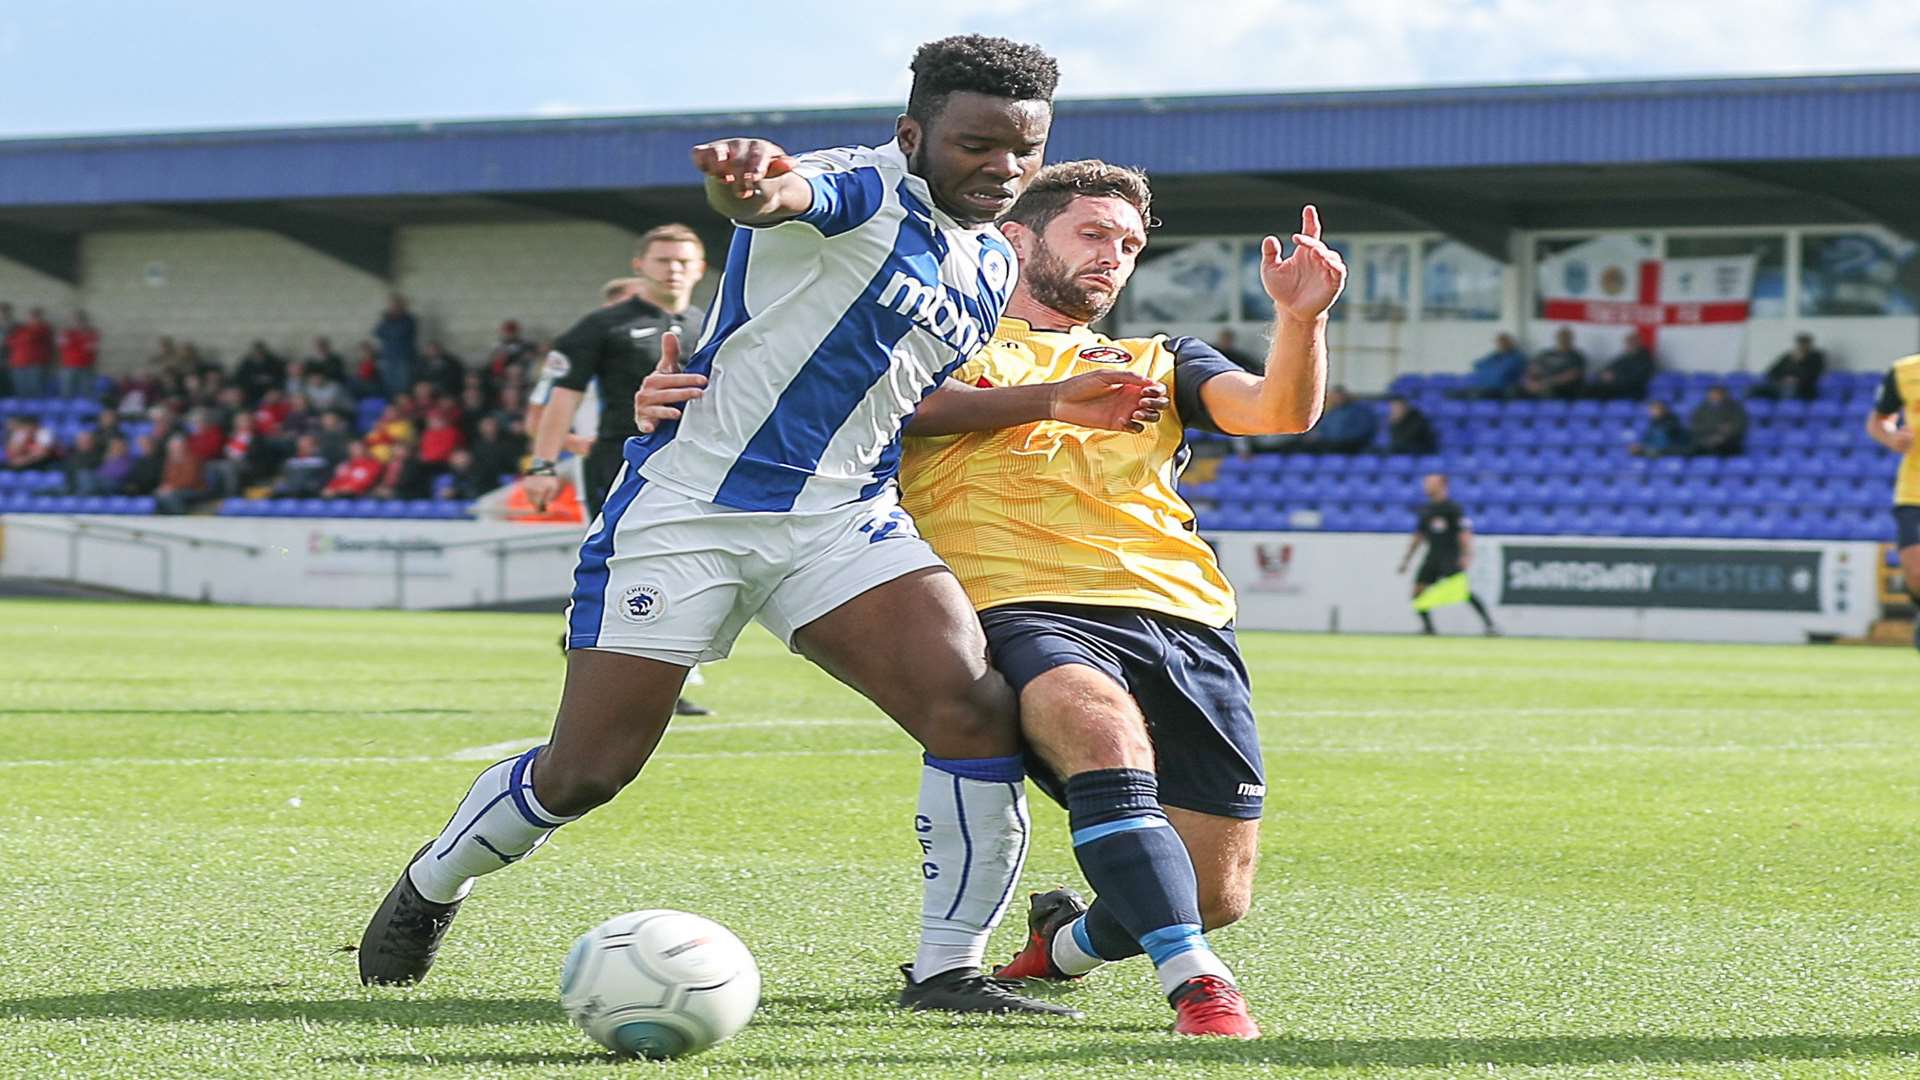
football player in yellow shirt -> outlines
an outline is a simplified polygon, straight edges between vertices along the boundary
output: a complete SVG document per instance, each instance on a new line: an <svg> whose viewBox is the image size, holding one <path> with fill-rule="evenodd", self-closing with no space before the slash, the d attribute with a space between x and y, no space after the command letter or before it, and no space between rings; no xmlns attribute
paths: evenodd
<svg viewBox="0 0 1920 1080"><path fill-rule="evenodd" d="M1920 449L1916 449L1915 430L1920 424L1920 353L1895 360L1885 379L1866 426L1867 434L1882 446L1903 456L1895 484L1893 513L1896 521L1896 544L1906 588L1920 603ZM1920 617L1915 620L1915 645L1920 648Z"/></svg>
<svg viewBox="0 0 1920 1080"><path fill-rule="evenodd" d="M1088 328L1113 307L1146 243L1151 199L1144 174L1087 160L1044 168L1001 225L1020 258L1020 278L993 342L924 401L910 426L901 466L902 502L981 611L995 663L1019 692L1031 779L1068 809L1076 856L1099 897L1091 908L1069 889L1032 897L1027 945L999 977L1074 978L1106 962L1148 952L1184 1033L1254 1038L1259 1034L1229 970L1209 948L1203 931L1233 922L1248 908L1265 784L1248 681L1231 629L1235 598L1210 548L1193 532L1193 513L1174 489L1189 427L1240 435L1301 432L1318 420L1325 384L1325 313L1344 285L1345 267L1320 240L1317 212L1307 207L1290 258L1272 236L1264 242L1260 277L1278 312L1265 376L1254 376L1193 338L1108 339ZM651 377L635 404L642 423L674 417L674 404L699 394L699 376Z"/></svg>

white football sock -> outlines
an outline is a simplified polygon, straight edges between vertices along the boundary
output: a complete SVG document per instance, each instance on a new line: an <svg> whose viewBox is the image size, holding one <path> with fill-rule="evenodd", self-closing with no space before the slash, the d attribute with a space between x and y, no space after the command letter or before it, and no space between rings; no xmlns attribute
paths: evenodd
<svg viewBox="0 0 1920 1080"><path fill-rule="evenodd" d="M911 977L918 983L947 970L981 967L988 936L1005 912L1025 858L1030 831L1025 802L1024 773L1019 756L987 759L948 760L926 755L914 829L922 854L923 899L922 934Z"/></svg>
<svg viewBox="0 0 1920 1080"><path fill-rule="evenodd" d="M1049 950L1054 965L1067 975L1078 976L1086 974L1108 961L1094 953L1090 947L1082 944L1079 936L1085 933L1083 925L1086 916L1082 914L1056 931Z"/></svg>
<svg viewBox="0 0 1920 1080"><path fill-rule="evenodd" d="M523 754L494 764L481 773L437 839L407 870L416 889L431 902L446 903L465 898L475 878L521 860L543 842L555 827L576 819L549 814L535 799L530 772L533 760L543 747L536 747Z"/></svg>

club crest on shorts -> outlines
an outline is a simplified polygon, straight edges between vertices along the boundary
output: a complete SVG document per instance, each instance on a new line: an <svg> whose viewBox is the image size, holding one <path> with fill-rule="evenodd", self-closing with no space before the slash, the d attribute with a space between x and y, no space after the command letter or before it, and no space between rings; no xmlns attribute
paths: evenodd
<svg viewBox="0 0 1920 1080"><path fill-rule="evenodd" d="M1077 355L1078 359L1097 363L1116 364L1129 363L1134 357L1124 349L1112 346L1092 346L1080 350Z"/></svg>
<svg viewBox="0 0 1920 1080"><path fill-rule="evenodd" d="M621 595L619 608L621 617L629 623L644 625L656 621L666 610L666 599L663 592L658 586L648 584L630 586Z"/></svg>

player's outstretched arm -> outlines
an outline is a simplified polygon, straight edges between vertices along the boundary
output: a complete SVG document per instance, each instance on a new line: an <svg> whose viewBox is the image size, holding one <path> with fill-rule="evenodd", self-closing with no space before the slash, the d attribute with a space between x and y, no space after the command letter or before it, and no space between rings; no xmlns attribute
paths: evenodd
<svg viewBox="0 0 1920 1080"><path fill-rule="evenodd" d="M1002 429L1050 419L1093 429L1139 432L1158 420L1169 403L1164 385L1130 372L1091 372L1054 383L1009 387L976 387L951 379L922 401L906 429L908 435L923 437Z"/></svg>
<svg viewBox="0 0 1920 1080"><path fill-rule="evenodd" d="M692 163L705 177L705 190L710 207L735 222L750 225L773 225L797 216L811 208L813 194L811 186L803 177L791 171L791 161L778 145L763 139L735 138L696 145L692 150Z"/></svg>
<svg viewBox="0 0 1920 1080"><path fill-rule="evenodd" d="M1201 388L1202 401L1221 430L1234 435L1290 434L1308 431L1318 421L1324 404L1327 362L1326 328L1327 312L1344 287L1347 270L1341 257L1322 242L1318 210L1310 205L1302 209L1301 231L1293 235L1294 253L1282 260L1280 240L1270 235L1263 242L1260 271L1263 287L1276 306L1276 319L1264 377L1230 372L1210 379Z"/></svg>

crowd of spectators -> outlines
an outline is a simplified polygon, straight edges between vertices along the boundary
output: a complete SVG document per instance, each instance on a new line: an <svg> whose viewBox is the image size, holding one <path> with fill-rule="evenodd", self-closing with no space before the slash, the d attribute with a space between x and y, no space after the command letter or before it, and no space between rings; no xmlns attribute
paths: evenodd
<svg viewBox="0 0 1920 1080"><path fill-rule="evenodd" d="M16 325L7 306L0 304L9 395L22 398L68 397L98 401L99 412L60 439L46 418L29 410L9 416L4 465L8 470L61 470L73 495L152 495L160 512L186 513L211 500L236 496L338 499L475 499L518 471L528 446L525 422L527 392L537 377L537 351L512 320L504 323L489 355L472 365L431 339L421 344L417 322L397 294L375 324L372 337L346 357L323 336L300 358L285 357L258 340L228 370L191 343L164 337L141 372L106 381L93 373L99 338L80 312L58 338L62 365L70 349L86 379L52 379L43 344L55 335L39 309Z"/></svg>
<svg viewBox="0 0 1920 1080"><path fill-rule="evenodd" d="M1456 397L1486 400L1645 400L1658 371L1656 359L1644 336L1637 330L1626 334L1620 352L1589 376L1589 358L1576 346L1571 329L1557 330L1553 346L1529 358L1510 333L1497 334L1493 350L1473 362ZM1754 398L1814 400L1827 364L1826 354L1815 346L1812 334L1800 333L1791 349L1779 356L1748 394Z"/></svg>

